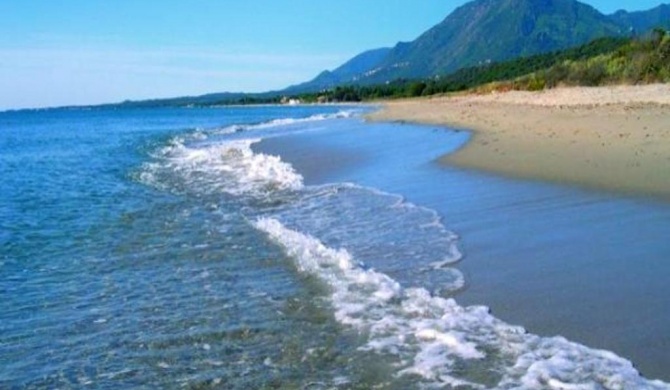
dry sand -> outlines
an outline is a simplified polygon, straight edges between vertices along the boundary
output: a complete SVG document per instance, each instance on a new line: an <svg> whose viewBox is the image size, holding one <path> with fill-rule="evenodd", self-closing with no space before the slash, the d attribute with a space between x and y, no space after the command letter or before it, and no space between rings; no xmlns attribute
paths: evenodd
<svg viewBox="0 0 670 390"><path fill-rule="evenodd" d="M557 181L593 188L650 196L670 200L670 84L659 85L582 88L562 88L539 92L512 92L403 100L385 103L384 109L371 115L369 119L381 121L406 121L444 125L455 128L473 130L473 138L463 149L442 158L444 162L468 168L480 169L523 178Z"/></svg>

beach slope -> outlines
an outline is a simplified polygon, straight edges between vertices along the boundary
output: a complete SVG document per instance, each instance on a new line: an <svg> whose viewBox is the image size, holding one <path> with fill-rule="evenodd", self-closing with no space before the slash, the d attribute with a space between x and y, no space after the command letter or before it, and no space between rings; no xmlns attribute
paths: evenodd
<svg viewBox="0 0 670 390"><path fill-rule="evenodd" d="M656 85L561 88L538 92L515 91L482 95L472 94L386 102L383 109L370 115L369 119L377 121L407 121L440 125L473 131L473 138L463 149L442 158L443 162L463 167L489 171L515 177L562 182L589 188L648 196L670 200L670 84Z"/></svg>

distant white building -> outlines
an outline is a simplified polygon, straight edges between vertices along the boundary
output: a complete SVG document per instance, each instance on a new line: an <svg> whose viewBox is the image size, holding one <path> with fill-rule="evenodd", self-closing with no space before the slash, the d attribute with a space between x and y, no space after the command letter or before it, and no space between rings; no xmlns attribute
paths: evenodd
<svg viewBox="0 0 670 390"><path fill-rule="evenodd" d="M281 104L288 105L297 105L302 104L302 101L299 99L291 99L287 97L282 97L281 102Z"/></svg>

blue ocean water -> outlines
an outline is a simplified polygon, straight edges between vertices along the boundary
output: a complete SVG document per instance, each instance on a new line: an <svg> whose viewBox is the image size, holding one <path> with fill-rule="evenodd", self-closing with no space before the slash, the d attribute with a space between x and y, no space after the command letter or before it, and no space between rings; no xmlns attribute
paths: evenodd
<svg viewBox="0 0 670 390"><path fill-rule="evenodd" d="M130 387L317 388L670 388L665 383L643 379L629 360L560 338L537 336L491 315L485 306L459 306L458 296L473 283L463 271L463 240L443 222L443 211L428 198L410 197L412 180L406 173L467 141L467 133L389 124L374 126L361 123L359 107L260 107L203 109L51 110L0 113L0 171L3 180L0 205L0 388ZM285 149L309 148L305 158L292 164L254 149L262 139L289 142ZM411 153L380 156L386 137L414 145ZM349 151L359 138L367 147Z"/></svg>

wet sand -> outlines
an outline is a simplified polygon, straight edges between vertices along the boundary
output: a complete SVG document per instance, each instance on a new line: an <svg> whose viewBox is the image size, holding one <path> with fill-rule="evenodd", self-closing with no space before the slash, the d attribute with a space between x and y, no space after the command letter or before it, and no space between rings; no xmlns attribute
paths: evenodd
<svg viewBox="0 0 670 390"><path fill-rule="evenodd" d="M667 237L670 203L593 191L538 181L517 180L435 162L436 158L459 149L470 140L469 133L451 131L441 127L375 123L371 124L332 125L320 131L266 139L254 146L254 151L279 155L303 174L306 184L315 185L336 182L352 182L404 196L410 202L433 209L441 216L446 227L458 234L465 258L456 267L466 275L466 289L454 296L461 305L488 305L496 316L511 324L522 325L531 332L545 336L561 335L594 348L610 350L632 361L646 377L668 380L670 333L670 295L665 293L670 267L667 261L670 245Z"/></svg>
<svg viewBox="0 0 670 390"><path fill-rule="evenodd" d="M441 161L462 167L488 171L515 177L573 184L583 187L654 197L670 201L670 84L659 85L582 88L562 88L540 92L513 92L404 100L384 103L384 108L368 117L374 121L407 121L440 125L473 131L473 138L463 149L443 157Z"/></svg>

